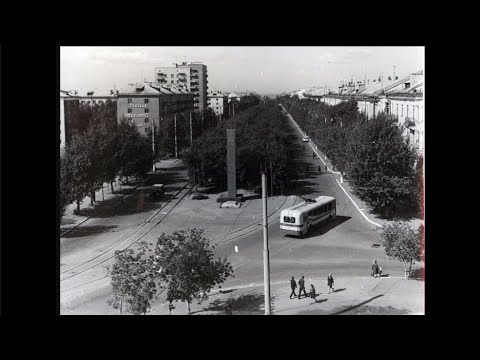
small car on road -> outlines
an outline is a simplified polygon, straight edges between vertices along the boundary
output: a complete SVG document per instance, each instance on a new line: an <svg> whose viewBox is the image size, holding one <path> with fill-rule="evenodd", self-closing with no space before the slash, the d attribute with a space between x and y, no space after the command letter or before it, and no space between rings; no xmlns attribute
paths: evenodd
<svg viewBox="0 0 480 360"><path fill-rule="evenodd" d="M303 142L310 142L310 137L308 136L304 136L303 138Z"/></svg>

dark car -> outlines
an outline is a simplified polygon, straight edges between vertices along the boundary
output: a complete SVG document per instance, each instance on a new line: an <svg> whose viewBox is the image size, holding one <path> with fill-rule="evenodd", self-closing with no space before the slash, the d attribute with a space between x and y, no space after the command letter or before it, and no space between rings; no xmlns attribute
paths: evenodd
<svg viewBox="0 0 480 360"><path fill-rule="evenodd" d="M208 196L202 193L195 193L192 197L192 199L197 200L201 200L210 198Z"/></svg>

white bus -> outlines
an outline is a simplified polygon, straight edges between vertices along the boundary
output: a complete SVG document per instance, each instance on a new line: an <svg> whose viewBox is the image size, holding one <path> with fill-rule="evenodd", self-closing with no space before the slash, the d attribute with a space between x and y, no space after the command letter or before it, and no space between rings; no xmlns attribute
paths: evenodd
<svg viewBox="0 0 480 360"><path fill-rule="evenodd" d="M283 235L292 235L301 236L306 234L311 226L325 220L333 220L336 216L336 201L335 197L321 196L313 200L308 200L287 209L281 211L280 228Z"/></svg>

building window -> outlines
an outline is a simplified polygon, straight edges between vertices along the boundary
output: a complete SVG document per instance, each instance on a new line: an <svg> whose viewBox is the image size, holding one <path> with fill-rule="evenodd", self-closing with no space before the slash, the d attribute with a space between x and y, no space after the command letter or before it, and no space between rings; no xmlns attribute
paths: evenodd
<svg viewBox="0 0 480 360"><path fill-rule="evenodd" d="M96 100L92 100L92 103L95 104L96 102Z"/></svg>
<svg viewBox="0 0 480 360"><path fill-rule="evenodd" d="M409 105L406 105L406 117L410 117L408 116L409 114Z"/></svg>
<svg viewBox="0 0 480 360"><path fill-rule="evenodd" d="M132 103L132 99L127 99L127 103Z"/></svg>
<svg viewBox="0 0 480 360"><path fill-rule="evenodd" d="M144 99L144 103L147 104L149 103L149 99Z"/></svg>
<svg viewBox="0 0 480 360"><path fill-rule="evenodd" d="M174 76L174 74L171 74L171 78L175 77Z"/></svg>
<svg viewBox="0 0 480 360"><path fill-rule="evenodd" d="M403 103L401 106L401 116L403 117L404 116L403 107Z"/></svg>
<svg viewBox="0 0 480 360"><path fill-rule="evenodd" d="M146 110L143 112L148 113L149 113L149 109L147 108L143 109Z"/></svg>
<svg viewBox="0 0 480 360"><path fill-rule="evenodd" d="M171 84L175 83L174 82L174 80L171 80Z"/></svg>
<svg viewBox="0 0 480 360"><path fill-rule="evenodd" d="M145 118L145 123L149 123L149 119L147 118Z"/></svg>
<svg viewBox="0 0 480 360"><path fill-rule="evenodd" d="M132 113L132 109L128 108L130 109L127 109L128 113Z"/></svg>

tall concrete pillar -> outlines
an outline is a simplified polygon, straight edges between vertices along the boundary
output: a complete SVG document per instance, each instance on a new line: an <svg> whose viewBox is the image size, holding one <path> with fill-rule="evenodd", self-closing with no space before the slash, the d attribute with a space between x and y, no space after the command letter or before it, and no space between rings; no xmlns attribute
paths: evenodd
<svg viewBox="0 0 480 360"><path fill-rule="evenodd" d="M235 141L235 129L227 129L227 179L228 197L232 198L237 196L237 192L236 185L236 157L235 146L236 148Z"/></svg>

